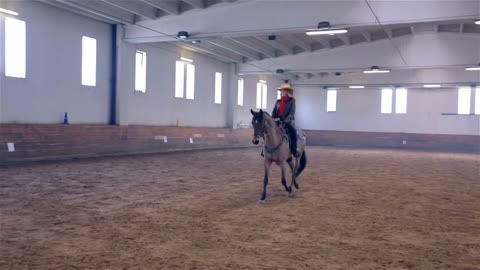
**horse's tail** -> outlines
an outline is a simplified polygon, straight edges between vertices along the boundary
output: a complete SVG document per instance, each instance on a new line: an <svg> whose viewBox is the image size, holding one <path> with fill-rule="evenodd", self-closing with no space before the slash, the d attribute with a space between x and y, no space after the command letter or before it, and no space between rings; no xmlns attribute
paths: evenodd
<svg viewBox="0 0 480 270"><path fill-rule="evenodd" d="M297 178L302 172L305 168L307 164L307 158L305 150L302 153L300 160L300 165L297 170L296 175Z"/></svg>

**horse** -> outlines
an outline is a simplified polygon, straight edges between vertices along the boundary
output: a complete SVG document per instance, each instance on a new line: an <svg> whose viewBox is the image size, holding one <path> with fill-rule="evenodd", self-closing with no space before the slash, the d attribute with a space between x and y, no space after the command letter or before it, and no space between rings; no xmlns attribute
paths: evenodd
<svg viewBox="0 0 480 270"><path fill-rule="evenodd" d="M253 144L258 144L261 137L264 139L263 151L264 161L264 176L263 191L259 203L264 203L267 195L267 188L270 169L273 162L280 166L281 170L281 182L289 196L291 196L293 191L292 184L296 189L300 189L297 179L306 166L307 160L305 149L306 140L305 136L297 136L298 138L297 145L299 153L299 157L295 157L291 152L287 135L283 126L278 124L278 122L267 113L262 110L255 112L250 109L252 116L252 125L254 131L252 141ZM287 187L286 176L286 169L287 163L291 170L292 176L290 185Z"/></svg>

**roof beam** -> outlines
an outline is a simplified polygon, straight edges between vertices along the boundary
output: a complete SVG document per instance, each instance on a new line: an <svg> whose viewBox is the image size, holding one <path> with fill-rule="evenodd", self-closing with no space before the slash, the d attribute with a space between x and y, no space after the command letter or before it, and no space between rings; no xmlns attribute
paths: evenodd
<svg viewBox="0 0 480 270"><path fill-rule="evenodd" d="M242 64L246 61L244 61L244 57L239 55L234 55L226 53L219 52L219 50L214 47L214 45L203 42L198 44L194 44L182 43L183 46L193 48L217 57L219 57L228 61L228 62L232 62L240 64Z"/></svg>
<svg viewBox="0 0 480 270"><path fill-rule="evenodd" d="M156 19L157 17L157 13L155 8L150 8L143 6L140 5L140 2L129 1L113 0L98 0L113 6L142 17L150 19Z"/></svg>
<svg viewBox="0 0 480 270"><path fill-rule="evenodd" d="M259 44L258 40L253 38L244 37L242 38L229 38L229 39L242 45L248 48L256 51L266 56L271 58L275 58L277 56L275 52L275 50L273 50L263 44Z"/></svg>
<svg viewBox="0 0 480 270"><path fill-rule="evenodd" d="M201 9L205 8L206 7L205 0L181 0L184 2L196 8Z"/></svg>
<svg viewBox="0 0 480 270"><path fill-rule="evenodd" d="M307 42L300 38L294 35L283 35L282 38L284 38L288 41L298 46L303 49L303 50L308 52L312 52L312 47Z"/></svg>
<svg viewBox="0 0 480 270"><path fill-rule="evenodd" d="M55 0L58 2L69 6L83 11L103 18L114 21L118 23L127 24L135 24L135 16L133 15L126 18L126 16L118 13L116 13L112 10L108 10L97 6L93 7L91 5L96 3L88 1L86 2L73 2L66 0ZM85 5L88 2L89 6Z"/></svg>
<svg viewBox="0 0 480 270"><path fill-rule="evenodd" d="M227 39L223 39L223 40L218 39L216 40L212 40L204 41L219 47L220 47L224 49L240 55L250 59L253 60L261 60L260 54L252 52L247 49L243 48L239 44Z"/></svg>
<svg viewBox="0 0 480 270"><path fill-rule="evenodd" d="M160 9L170 14L176 15L180 14L180 11L179 6L177 1L173 1L153 0L138 0L140 1L159 9Z"/></svg>
<svg viewBox="0 0 480 270"><path fill-rule="evenodd" d="M366 41L367 42L371 42L372 40L371 33L366 31L362 31L361 34L364 38Z"/></svg>
<svg viewBox="0 0 480 270"><path fill-rule="evenodd" d="M319 43L323 46L324 49L330 49L331 47L330 42L322 37L318 36L310 36L310 38Z"/></svg>
<svg viewBox="0 0 480 270"><path fill-rule="evenodd" d="M351 45L350 37L348 35L344 34L339 34L341 35L336 35L336 37L341 40L342 40L343 43L348 46L349 45Z"/></svg>
<svg viewBox="0 0 480 270"><path fill-rule="evenodd" d="M268 41L263 37L253 37L257 40L282 52L285 54L289 55L293 54L293 49L282 43L278 40L268 40Z"/></svg>
<svg viewBox="0 0 480 270"><path fill-rule="evenodd" d="M219 4L217 8L207 8L197 12L186 12L181 16L165 16L152 21L139 22L135 25L126 27L125 39L137 44L136 39L147 37L155 38L154 42L170 41L169 36L175 36L179 30L186 30L199 39L221 36L237 37L246 36L261 36L277 32L292 31L290 32L303 31L307 28L315 28L319 18L325 21L331 21L343 27L378 27L378 24L364 1L302 1L302 5L296 1L238 1L234 4ZM377 9L379 18L383 26L396 25L402 23L429 23L448 20L461 19L478 19L478 1L461 0L453 1L435 1L383 1L373 7ZM162 0L140 0L148 3L163 4L162 9L165 5L170 4L170 13L179 14L177 5L170 1ZM296 20L276 20L276 14L293 14ZM413 10L415 12L400 12L398 11ZM165 36L158 33L165 33Z"/></svg>
<svg viewBox="0 0 480 270"><path fill-rule="evenodd" d="M34 0L36 1L66 10L70 12L84 16L103 22L111 24L121 23L123 23L117 20L113 20L112 18L108 18L103 16L96 15L90 12L87 12L83 10L67 5L58 1L44 0Z"/></svg>

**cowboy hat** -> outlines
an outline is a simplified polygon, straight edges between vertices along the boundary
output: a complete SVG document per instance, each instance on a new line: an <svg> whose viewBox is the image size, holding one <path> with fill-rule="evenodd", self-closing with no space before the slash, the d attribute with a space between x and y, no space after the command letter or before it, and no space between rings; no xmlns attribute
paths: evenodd
<svg viewBox="0 0 480 270"><path fill-rule="evenodd" d="M282 83L280 87L276 89L280 91L281 90L286 90L288 92L293 93L293 90L290 84L288 83Z"/></svg>

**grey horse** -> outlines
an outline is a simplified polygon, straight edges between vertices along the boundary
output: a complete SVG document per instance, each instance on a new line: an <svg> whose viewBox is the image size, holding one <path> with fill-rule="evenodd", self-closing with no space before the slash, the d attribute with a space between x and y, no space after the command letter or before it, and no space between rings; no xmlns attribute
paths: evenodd
<svg viewBox="0 0 480 270"><path fill-rule="evenodd" d="M291 152L289 145L288 138L282 125L281 125L266 112L263 111L255 112L251 109L252 119L252 124L254 131L252 143L258 144L261 137L264 139L263 153L264 153L264 170L265 170L263 191L259 202L264 204L267 194L267 188L270 169L273 162L280 166L281 170L282 183L289 195L293 193L292 185L299 189L297 178L306 167L307 159L305 149L306 140L305 136L298 136L297 146L299 150L299 157L295 157ZM287 187L286 176L286 169L287 163L291 170L292 175L291 184Z"/></svg>

